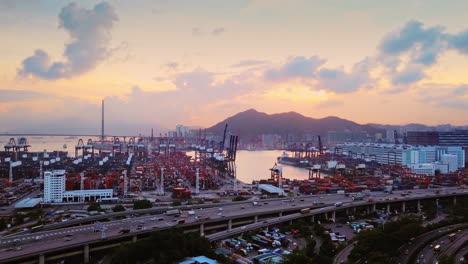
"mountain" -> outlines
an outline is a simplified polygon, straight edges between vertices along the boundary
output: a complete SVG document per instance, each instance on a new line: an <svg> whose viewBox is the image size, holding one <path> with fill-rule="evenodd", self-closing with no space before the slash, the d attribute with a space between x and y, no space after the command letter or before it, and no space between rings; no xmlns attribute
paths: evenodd
<svg viewBox="0 0 468 264"><path fill-rule="evenodd" d="M263 134L298 135L303 134L321 135L325 136L328 131L366 131L372 135L383 130L367 125L363 125L344 119L332 116L319 119L310 118L295 112L291 112L274 114L269 115L265 113L259 112L253 109L246 110L248 111L241 112L222 121L207 129L208 132L219 135L223 133L226 122L229 127L229 131L243 137L254 137Z"/></svg>

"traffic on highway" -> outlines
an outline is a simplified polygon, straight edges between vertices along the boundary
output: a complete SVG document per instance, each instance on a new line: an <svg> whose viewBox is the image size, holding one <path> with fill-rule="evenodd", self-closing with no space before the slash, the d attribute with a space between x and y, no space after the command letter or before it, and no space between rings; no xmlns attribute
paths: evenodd
<svg viewBox="0 0 468 264"><path fill-rule="evenodd" d="M33 232L8 237L0 240L0 247L2 251L0 259L7 259L17 255L38 252L74 244L81 244L107 238L116 237L130 233L147 232L165 229L178 225L193 225L250 216L264 215L289 210L308 208L313 208L305 215L314 215L332 211L339 207L343 209L361 205L369 204L368 200L354 201L349 197L338 194L316 195L302 196L295 198L281 198L274 200L253 200L247 203L237 203L233 202L228 205L224 204L220 206L214 205L210 208L202 208L180 211L175 207L162 214L138 216L131 216L137 211L129 211L126 219L110 219L109 221L45 231ZM395 202L420 198L425 198L448 194L462 194L467 191L454 188L448 188L442 193L437 193L432 189L414 190L407 195L403 196L397 191L390 194L381 192L371 193L369 197L376 203ZM238 233L303 217L300 212L279 217L264 219L258 222L238 227L209 236L210 239L214 240Z"/></svg>

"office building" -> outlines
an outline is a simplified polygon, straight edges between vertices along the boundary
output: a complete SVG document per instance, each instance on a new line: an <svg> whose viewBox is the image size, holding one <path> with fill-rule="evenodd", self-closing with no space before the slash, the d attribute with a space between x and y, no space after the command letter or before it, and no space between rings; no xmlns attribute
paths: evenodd
<svg viewBox="0 0 468 264"><path fill-rule="evenodd" d="M382 164L399 164L403 166L406 166L418 173L426 172L430 175L434 175L432 171L439 170L443 173L452 172L465 167L465 152L462 147L454 146L416 146L397 144L385 144L363 143L348 143L344 144L339 144L334 147L341 148L344 153L352 157L370 160L374 160ZM425 164L435 164L433 167Z"/></svg>
<svg viewBox="0 0 468 264"><path fill-rule="evenodd" d="M53 171L48 171L44 172L44 203L53 203L76 202L98 201L109 200L113 200L113 189L97 189L65 191L66 174L66 170L55 170Z"/></svg>

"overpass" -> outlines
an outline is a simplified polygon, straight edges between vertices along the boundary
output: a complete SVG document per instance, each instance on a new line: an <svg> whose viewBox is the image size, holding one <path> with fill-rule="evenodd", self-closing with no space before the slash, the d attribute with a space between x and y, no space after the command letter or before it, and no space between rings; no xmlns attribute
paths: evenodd
<svg viewBox="0 0 468 264"><path fill-rule="evenodd" d="M0 247L5 249L17 246L23 247L20 251L5 251L0 254L0 263L40 263L75 255L84 255L83 263L88 263L90 253L119 246L123 243L133 242L148 236L152 232L166 229L176 226L182 228L187 232L199 232L212 241L223 239L243 232L302 218L310 218L310 222L320 219L335 219L337 213L344 213L349 214L350 211L363 210L367 212L373 211L379 208L390 210L396 206L403 211L412 204L416 209L420 207L421 200L428 199L438 203L439 199L449 199L455 203L458 196L468 196L468 190L449 188L443 193L436 194L432 189L414 191L410 196L401 197L398 192L391 194L378 193L374 195L375 202L370 203L366 201L352 201L342 195L310 196L293 199L278 199L271 201L259 200L257 205L242 203L233 203L223 206L195 209L195 215L190 215L185 211L181 218L163 214L155 215L148 215L126 219L114 220L102 223L106 228L105 232L93 232L93 225L85 225L51 230L5 238L0 240ZM310 212L306 214L299 213L302 208L311 208ZM339 207L334 206L335 201L344 201L343 206ZM124 234L119 232L122 228L129 229L130 233ZM74 238L70 241L63 241L67 235ZM183 219L184 223L178 221Z"/></svg>

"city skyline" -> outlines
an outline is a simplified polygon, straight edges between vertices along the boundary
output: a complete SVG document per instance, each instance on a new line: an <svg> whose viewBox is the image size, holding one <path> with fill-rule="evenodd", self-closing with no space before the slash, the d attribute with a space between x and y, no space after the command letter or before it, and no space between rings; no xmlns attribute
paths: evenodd
<svg viewBox="0 0 468 264"><path fill-rule="evenodd" d="M409 123L466 125L468 113L468 79L463 70L468 64L468 26L463 22L468 3L461 1L391 1L363 1L358 4L341 3L337 1L290 1L286 7L282 1L155 1L143 1L137 5L127 1L21 1L8 1L0 1L0 21L5 39L0 49L3 59L0 63L0 110L1 132L39 127L48 124L51 128L70 127L77 130L92 129L99 131L101 99L106 100L106 125L116 130L129 126L142 128L157 127L171 128L178 124L207 127L239 112L252 108L269 114L294 111L313 118L336 116L360 123L403 124Z"/></svg>

